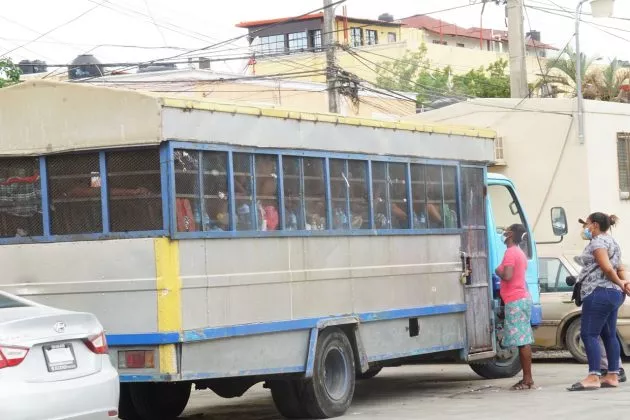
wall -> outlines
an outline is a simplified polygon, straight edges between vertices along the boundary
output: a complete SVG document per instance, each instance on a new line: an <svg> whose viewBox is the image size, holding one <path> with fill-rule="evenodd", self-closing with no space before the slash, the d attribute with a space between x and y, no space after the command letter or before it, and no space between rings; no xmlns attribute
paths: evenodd
<svg viewBox="0 0 630 420"><path fill-rule="evenodd" d="M348 43L351 38L350 33L350 29L355 27L363 29L364 42L366 39L366 30L375 30L378 32L377 37L378 44L388 44L388 33L391 32L396 33L397 42L401 40L401 26L394 26L371 24L366 24L362 22L353 22L349 20L347 25L348 27ZM344 28L343 21L337 17L336 26L336 35L337 41L342 45L345 41Z"/></svg>
<svg viewBox="0 0 630 420"><path fill-rule="evenodd" d="M552 241L556 239L551 232L550 211L553 206L562 206L566 209L569 225L569 234L561 245L549 245L554 249L569 250L582 249L584 244L580 237L580 229L576 221L589 211L589 191L588 172L585 168L587 150L577 142L577 122L573 115L575 101L564 99L533 99L522 101L518 110L512 110L521 101L512 99L479 99L474 101L463 103L417 115L414 119L455 124L468 124L495 129L502 139L506 166L492 166L489 171L504 174L514 181L530 222L534 227L534 234L537 241Z"/></svg>
<svg viewBox="0 0 630 420"><path fill-rule="evenodd" d="M625 261L629 261L627 256L630 252L630 200L620 200L617 155L617 132L630 132L630 106L623 104L593 101L585 101L585 141L589 171L588 185L591 192L589 206L586 210L590 212L600 211L618 215L621 220L619 226L614 228L612 232L626 254Z"/></svg>

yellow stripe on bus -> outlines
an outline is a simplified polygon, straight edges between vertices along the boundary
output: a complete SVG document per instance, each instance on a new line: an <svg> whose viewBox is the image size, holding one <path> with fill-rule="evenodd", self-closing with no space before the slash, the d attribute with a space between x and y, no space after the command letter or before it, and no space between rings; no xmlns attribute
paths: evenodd
<svg viewBox="0 0 630 420"><path fill-rule="evenodd" d="M181 285L178 242L165 238L158 238L154 240L155 244L156 275L158 332L178 332L182 330ZM175 345L159 345L159 364L161 373L177 374L177 365Z"/></svg>

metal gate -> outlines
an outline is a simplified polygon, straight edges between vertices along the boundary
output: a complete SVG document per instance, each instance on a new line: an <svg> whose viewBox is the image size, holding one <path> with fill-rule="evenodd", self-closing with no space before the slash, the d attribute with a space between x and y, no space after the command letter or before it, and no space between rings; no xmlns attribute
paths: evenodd
<svg viewBox="0 0 630 420"><path fill-rule="evenodd" d="M465 300L467 304L466 319L468 353L474 353L484 352L493 350L493 329L491 314L490 283L488 265L488 256L486 216L486 202L485 171L484 167L470 167L462 166L460 179L462 219L462 262L470 270L470 274L467 278L464 287Z"/></svg>

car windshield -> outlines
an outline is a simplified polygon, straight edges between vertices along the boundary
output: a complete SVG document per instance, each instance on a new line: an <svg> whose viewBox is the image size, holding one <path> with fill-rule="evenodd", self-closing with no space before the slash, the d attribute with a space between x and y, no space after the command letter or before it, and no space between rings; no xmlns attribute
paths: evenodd
<svg viewBox="0 0 630 420"><path fill-rule="evenodd" d="M29 305L11 298L7 296L3 295L0 294L0 309L9 308L21 307L25 307Z"/></svg>

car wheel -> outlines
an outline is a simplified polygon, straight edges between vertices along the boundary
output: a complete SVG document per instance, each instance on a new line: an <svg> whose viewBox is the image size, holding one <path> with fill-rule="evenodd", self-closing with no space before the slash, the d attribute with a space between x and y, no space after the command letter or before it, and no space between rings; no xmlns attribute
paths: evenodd
<svg viewBox="0 0 630 420"><path fill-rule="evenodd" d="M184 382L162 382L158 383L134 383L130 384L130 391L131 399L136 410L142 420L172 420L177 418L184 410L188 402L191 391L191 384Z"/></svg>
<svg viewBox="0 0 630 420"><path fill-rule="evenodd" d="M567 349L571 354L576 361L583 364L588 363L586 352L581 337L581 318L577 316L571 323L567 329L565 334L564 341Z"/></svg>
<svg viewBox="0 0 630 420"><path fill-rule="evenodd" d="M131 399L130 388L130 383L120 383L120 389L119 408L118 408L120 420L142 420L135 408Z"/></svg>
<svg viewBox="0 0 630 420"><path fill-rule="evenodd" d="M330 328L323 331L318 340L314 363L314 370L313 377L304 383L304 392L302 396L302 403L311 418L329 418L341 416L346 412L352 402L355 386L355 365L353 350L349 340L343 331L338 328Z"/></svg>

